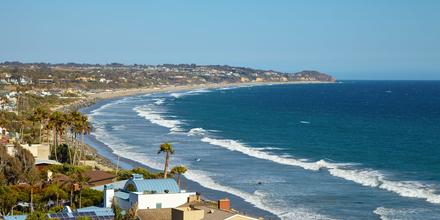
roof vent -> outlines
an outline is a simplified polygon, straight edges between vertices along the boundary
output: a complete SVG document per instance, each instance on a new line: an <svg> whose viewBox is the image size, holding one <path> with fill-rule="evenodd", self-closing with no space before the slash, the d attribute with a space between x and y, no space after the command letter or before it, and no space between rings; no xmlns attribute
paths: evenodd
<svg viewBox="0 0 440 220"><path fill-rule="evenodd" d="M143 180L143 178L144 180L143 175L139 174L132 174L132 179L135 180Z"/></svg>

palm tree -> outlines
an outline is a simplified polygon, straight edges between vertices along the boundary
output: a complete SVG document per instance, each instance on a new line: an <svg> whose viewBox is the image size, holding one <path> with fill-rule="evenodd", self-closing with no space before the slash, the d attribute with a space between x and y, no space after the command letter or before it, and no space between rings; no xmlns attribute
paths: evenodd
<svg viewBox="0 0 440 220"><path fill-rule="evenodd" d="M64 128L66 124L66 117L63 113L56 111L51 114L48 125L47 127L55 130L54 133L54 142L55 140L54 146L54 150L55 160L57 160L57 148L59 144L59 139L57 138L61 137L64 132Z"/></svg>
<svg viewBox="0 0 440 220"><path fill-rule="evenodd" d="M180 191L181 187L181 175L185 173L187 170L188 169L184 166L183 165L179 166L176 166L171 169L171 173L173 174L177 174L178 175L177 178L178 178L177 181L179 188Z"/></svg>
<svg viewBox="0 0 440 220"><path fill-rule="evenodd" d="M78 120L78 125L77 130L81 135L81 139L82 145L79 157L79 159L80 161L84 153L84 147L85 145L84 140L84 136L88 134L92 131L92 127L90 122L88 121L88 117L85 115L80 115L79 119Z"/></svg>
<svg viewBox="0 0 440 220"><path fill-rule="evenodd" d="M172 154L174 154L174 151L172 145L169 143L164 143L160 145L160 150L159 148L158 154L163 153L161 152L165 153L165 158L164 173L164 177L162 178L167 178L168 167L170 158L171 153Z"/></svg>
<svg viewBox="0 0 440 220"><path fill-rule="evenodd" d="M47 122L49 118L49 113L48 109L39 107L34 111L33 115L38 121L40 125L39 130L39 143L42 143L42 130Z"/></svg>
<svg viewBox="0 0 440 220"><path fill-rule="evenodd" d="M32 140L35 140L35 123L39 121L39 120L35 114L32 114L28 116L27 119L28 120L32 122L32 128L31 126L32 134Z"/></svg>
<svg viewBox="0 0 440 220"><path fill-rule="evenodd" d="M77 141L77 135L81 133L82 128L81 121L81 113L77 111L74 111L70 113L70 118L71 122L70 131L72 135L72 141L74 145L74 151L73 160L71 160L72 165L73 164L76 164L76 160L78 152Z"/></svg>

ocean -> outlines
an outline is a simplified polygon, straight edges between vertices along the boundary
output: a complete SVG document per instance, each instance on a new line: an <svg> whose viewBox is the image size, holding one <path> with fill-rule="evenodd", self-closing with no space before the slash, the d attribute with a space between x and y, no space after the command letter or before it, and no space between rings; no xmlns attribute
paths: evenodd
<svg viewBox="0 0 440 220"><path fill-rule="evenodd" d="M440 219L440 104L440 81L344 81L331 84L295 84L237 87L142 95L103 101L83 110L90 116L94 129L88 143L110 154L119 155L126 162L135 162L158 170L162 169L164 158L156 153L162 142L172 142L175 152L171 159L171 166L183 164L190 169L185 175L188 190L204 190L208 196L232 197L232 206L237 203L238 209L248 210L249 214L282 219Z"/></svg>

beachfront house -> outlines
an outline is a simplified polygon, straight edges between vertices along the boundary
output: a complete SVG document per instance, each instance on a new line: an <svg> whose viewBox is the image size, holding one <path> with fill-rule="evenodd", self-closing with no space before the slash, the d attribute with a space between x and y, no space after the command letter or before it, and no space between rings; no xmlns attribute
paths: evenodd
<svg viewBox="0 0 440 220"><path fill-rule="evenodd" d="M121 208L126 210L137 204L138 210L147 209L175 208L184 204L191 200L192 197L196 197L196 192L187 192L183 190L179 190L179 187L174 179L144 179L142 175L138 174L134 174L129 180L126 180L122 188L120 188L122 182L117 182L113 184L104 185L102 188L95 188L104 190L104 207L111 207L113 201L115 201Z"/></svg>

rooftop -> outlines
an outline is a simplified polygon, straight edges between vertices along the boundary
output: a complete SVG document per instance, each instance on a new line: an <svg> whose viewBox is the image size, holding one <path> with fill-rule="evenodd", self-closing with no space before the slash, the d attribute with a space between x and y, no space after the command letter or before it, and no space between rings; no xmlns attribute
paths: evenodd
<svg viewBox="0 0 440 220"><path fill-rule="evenodd" d="M115 178L116 176L110 173L104 171L96 170L91 170L93 171L88 171L83 174L89 178L90 178L88 182L94 182L111 179Z"/></svg>
<svg viewBox="0 0 440 220"><path fill-rule="evenodd" d="M177 193L179 192L179 188L175 180L173 179L143 179L145 178L138 176L140 175L133 175L133 177L127 181L124 187L125 190L134 192L138 192L163 193Z"/></svg>
<svg viewBox="0 0 440 220"><path fill-rule="evenodd" d="M117 190L120 189L124 189L125 183L126 185L127 180L123 180L119 181L113 182L110 184L106 184L109 185L113 186L113 189ZM98 186L92 187L92 189L102 191L104 190L104 185L102 185Z"/></svg>

